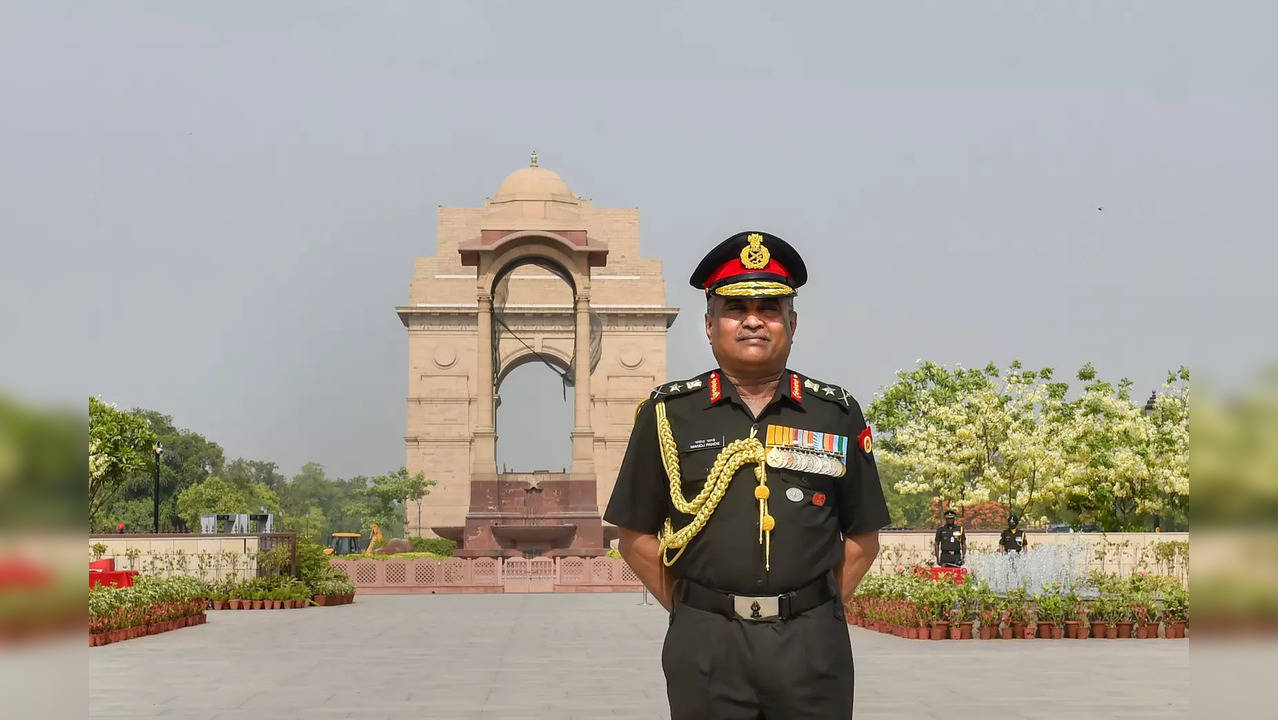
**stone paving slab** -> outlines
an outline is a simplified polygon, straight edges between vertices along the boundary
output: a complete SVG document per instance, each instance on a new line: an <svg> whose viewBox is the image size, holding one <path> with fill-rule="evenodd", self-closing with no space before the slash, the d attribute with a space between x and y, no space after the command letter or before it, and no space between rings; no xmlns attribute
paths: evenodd
<svg viewBox="0 0 1278 720"><path fill-rule="evenodd" d="M503 719L669 718L659 657L667 619L659 605L640 606L638 594L360 596L353 605L295 611L211 612L208 624L89 650L90 718L225 720L251 718L486 718ZM1188 714L1188 641L910 641L851 627L857 670L857 718L1170 718Z"/></svg>

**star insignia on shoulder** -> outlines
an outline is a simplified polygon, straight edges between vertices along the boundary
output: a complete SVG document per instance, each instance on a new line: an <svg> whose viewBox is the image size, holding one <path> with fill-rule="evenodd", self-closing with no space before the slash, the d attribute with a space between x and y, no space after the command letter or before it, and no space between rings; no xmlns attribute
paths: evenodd
<svg viewBox="0 0 1278 720"><path fill-rule="evenodd" d="M703 375L692 379L659 385L654 388L650 396L650 400L657 400L669 397L681 396L685 396L695 390L702 388L705 382Z"/></svg>
<svg viewBox="0 0 1278 720"><path fill-rule="evenodd" d="M812 395L826 401L833 402L848 410L852 408L854 401L851 394L837 385L823 383L814 380L804 378L803 387Z"/></svg>

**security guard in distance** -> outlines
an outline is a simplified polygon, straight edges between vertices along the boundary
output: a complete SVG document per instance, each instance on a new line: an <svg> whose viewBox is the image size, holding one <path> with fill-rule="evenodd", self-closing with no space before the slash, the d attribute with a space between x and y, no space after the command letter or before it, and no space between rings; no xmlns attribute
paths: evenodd
<svg viewBox="0 0 1278 720"><path fill-rule="evenodd" d="M1018 527L1019 519L1017 515L1011 514L1008 519L1008 527L1001 532L999 543L1001 553L1019 553L1027 548L1027 541L1025 532Z"/></svg>
<svg viewBox="0 0 1278 720"><path fill-rule="evenodd" d="M857 402L844 388L786 369L797 322L793 298L808 276L803 260L788 243L768 233L740 232L707 253L689 281L707 294L705 328L718 368L695 377L660 385L641 405L604 519L620 527L620 553L671 616L662 656L672 719L849 718L853 710L853 664L843 606L878 553L878 530L890 522L872 452L872 436Z"/></svg>
<svg viewBox="0 0 1278 720"><path fill-rule="evenodd" d="M961 567L964 563L967 550L966 541L966 536L962 527L956 524L957 513L952 509L947 509L944 513L945 524L937 529L934 536L933 553L938 566L947 567Z"/></svg>

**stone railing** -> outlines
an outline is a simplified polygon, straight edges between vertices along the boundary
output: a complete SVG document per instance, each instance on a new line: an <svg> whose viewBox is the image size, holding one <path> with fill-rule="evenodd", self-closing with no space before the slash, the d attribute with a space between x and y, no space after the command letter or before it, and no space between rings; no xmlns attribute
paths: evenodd
<svg viewBox="0 0 1278 720"><path fill-rule="evenodd" d="M641 588L638 578L624 561L618 558L599 557L535 558L513 558L504 560L496 558L396 559L392 557L384 560L334 559L331 566L344 570L362 594L490 593L519 592L638 592Z"/></svg>

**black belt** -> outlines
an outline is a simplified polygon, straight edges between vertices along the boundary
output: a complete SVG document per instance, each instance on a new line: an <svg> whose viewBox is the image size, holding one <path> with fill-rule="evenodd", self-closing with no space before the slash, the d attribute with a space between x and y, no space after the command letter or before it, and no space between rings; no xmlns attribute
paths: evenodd
<svg viewBox="0 0 1278 720"><path fill-rule="evenodd" d="M821 605L834 597L826 576L822 576L797 590L778 595L748 596L722 592L688 580L684 580L685 587L681 601L694 608L723 615L728 618L755 621L787 620Z"/></svg>

